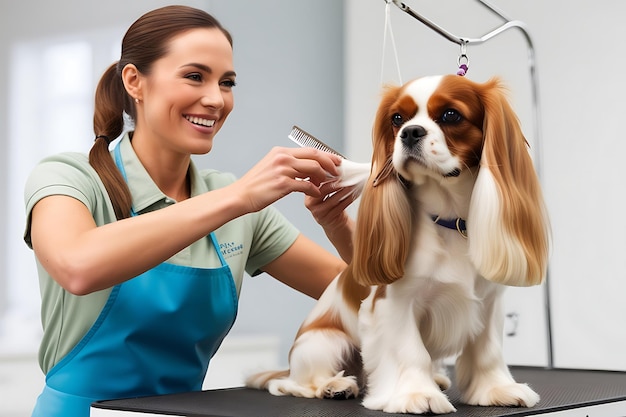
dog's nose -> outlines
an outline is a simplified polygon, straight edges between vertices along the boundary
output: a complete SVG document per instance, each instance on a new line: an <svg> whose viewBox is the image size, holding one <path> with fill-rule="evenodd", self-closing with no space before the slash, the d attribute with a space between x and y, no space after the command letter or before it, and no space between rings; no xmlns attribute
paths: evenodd
<svg viewBox="0 0 626 417"><path fill-rule="evenodd" d="M403 144L410 147L418 143L423 137L427 135L426 129L419 125L412 126L408 126L404 128L400 134L401 139Z"/></svg>

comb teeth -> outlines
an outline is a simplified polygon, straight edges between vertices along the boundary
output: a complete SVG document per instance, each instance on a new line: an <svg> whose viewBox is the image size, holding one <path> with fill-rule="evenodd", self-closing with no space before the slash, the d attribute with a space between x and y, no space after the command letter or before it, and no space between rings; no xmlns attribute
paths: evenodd
<svg viewBox="0 0 626 417"><path fill-rule="evenodd" d="M294 125L291 132L288 137L297 144L302 147L308 147L317 149L328 153L332 153L341 157L345 159L343 155L312 135L298 127Z"/></svg>

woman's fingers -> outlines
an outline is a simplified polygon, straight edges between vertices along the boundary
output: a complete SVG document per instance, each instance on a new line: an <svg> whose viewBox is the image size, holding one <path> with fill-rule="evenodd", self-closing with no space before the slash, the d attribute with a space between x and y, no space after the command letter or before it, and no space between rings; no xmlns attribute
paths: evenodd
<svg viewBox="0 0 626 417"><path fill-rule="evenodd" d="M337 166L341 163L341 157L310 148L287 148L275 147L270 152L239 180L240 192L244 194L249 202L253 211L259 210L292 192L300 192L313 198L319 198L324 197L318 186L327 182L339 173Z"/></svg>

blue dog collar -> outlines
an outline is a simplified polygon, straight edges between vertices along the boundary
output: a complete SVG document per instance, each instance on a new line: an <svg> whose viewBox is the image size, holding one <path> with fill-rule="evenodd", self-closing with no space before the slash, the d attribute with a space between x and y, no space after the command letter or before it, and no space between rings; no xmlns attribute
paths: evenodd
<svg viewBox="0 0 626 417"><path fill-rule="evenodd" d="M467 238L466 222L463 218L449 219L441 219L439 216L433 215L431 217L434 222L439 225L453 230L457 230L463 237Z"/></svg>

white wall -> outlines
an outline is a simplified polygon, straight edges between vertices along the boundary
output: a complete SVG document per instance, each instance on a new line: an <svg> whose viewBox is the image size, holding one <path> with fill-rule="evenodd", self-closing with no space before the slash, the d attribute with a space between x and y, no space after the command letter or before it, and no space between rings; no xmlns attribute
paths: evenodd
<svg viewBox="0 0 626 417"><path fill-rule="evenodd" d="M481 81L498 74L509 84L513 104L519 114L534 152L541 151L541 173L554 233L554 245L550 268L549 292L554 366L566 368L588 368L626 370L626 304L624 300L626 293L626 223L620 219L626 208L626 194L622 179L623 155L626 150L623 125L626 103L623 98L626 91L626 55L620 52L626 29L622 19L626 14L626 2L619 0L582 1L574 3L563 0L528 0L515 2L502 0L493 2L511 18L526 22L535 44L541 109L541 143L534 137L526 42L517 30L507 32L482 45L468 48L470 67L467 77ZM385 1L377 1L365 8L362 1L348 0L346 12L346 146L348 155L366 160L370 153L370 132L380 84ZM403 80L423 75L455 72L459 47L392 6L391 20L398 48ZM508 360L513 363L544 365L549 362L543 287L527 289L510 289L507 301L507 312L519 313L519 333L515 340L507 340L507 348L515 353ZM475 1L450 0L434 2L405 1L410 7L459 36L477 38L499 25L500 21ZM397 81L392 51L388 44L383 81Z"/></svg>

